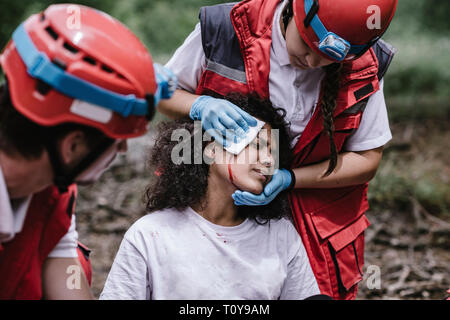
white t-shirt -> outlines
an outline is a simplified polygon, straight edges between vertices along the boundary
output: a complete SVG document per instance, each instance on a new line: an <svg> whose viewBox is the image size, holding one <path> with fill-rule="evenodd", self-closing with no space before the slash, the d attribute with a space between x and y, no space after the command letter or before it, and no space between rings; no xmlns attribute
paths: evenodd
<svg viewBox="0 0 450 320"><path fill-rule="evenodd" d="M11 201L8 192L5 180L4 179L2 170L0 165L0 243L4 243L13 240L14 236L22 230L28 209L32 196L19 200ZM77 258L78 235L76 228L75 215L72 215L71 225L67 233L61 239L56 246L51 252L48 257L57 258Z"/></svg>
<svg viewBox="0 0 450 320"><path fill-rule="evenodd" d="M237 226L227 227L214 224L202 217L188 206L182 211L167 209L151 213L135 222L125 235L108 276L100 299L131 299L135 300L184 299L202 300L215 299L250 299L254 300L283 299L302 299L319 293L319 289L300 237L291 222L286 219L272 220L267 225L260 225L249 219Z"/></svg>
<svg viewBox="0 0 450 320"><path fill-rule="evenodd" d="M292 147L296 144L314 112L320 92L320 84L325 72L321 68L301 70L290 65L285 40L282 35L279 20L284 4L280 3L276 9L272 31L272 40L270 58L269 89L270 99L274 107L280 107L285 109L287 113L286 119L291 122L290 133L293 140ZM380 90L373 94L369 99L359 127L347 140L343 150L349 151L360 151L373 149L382 146L392 139L383 91L383 79L380 83ZM195 92L202 74L206 68L207 63L202 44L200 23L198 23L193 31L186 39L183 45L179 47L166 65L178 76L179 88L191 92Z"/></svg>

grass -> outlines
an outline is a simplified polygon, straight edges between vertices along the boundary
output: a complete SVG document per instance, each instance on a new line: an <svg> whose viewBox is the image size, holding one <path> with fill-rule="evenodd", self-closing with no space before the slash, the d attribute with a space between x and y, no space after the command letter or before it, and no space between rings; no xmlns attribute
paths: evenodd
<svg viewBox="0 0 450 320"><path fill-rule="evenodd" d="M420 122L412 122L392 126L394 139L386 146L382 162L376 176L370 185L369 194L369 199L374 207L394 208L402 210L411 210L412 198L416 200L429 212L450 221L450 169L448 162L450 155L450 133L447 129L446 121L427 120Z"/></svg>

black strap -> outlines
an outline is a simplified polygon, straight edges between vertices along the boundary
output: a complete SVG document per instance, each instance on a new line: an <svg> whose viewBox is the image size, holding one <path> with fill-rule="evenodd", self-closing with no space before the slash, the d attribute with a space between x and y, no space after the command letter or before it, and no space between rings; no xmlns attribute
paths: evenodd
<svg viewBox="0 0 450 320"><path fill-rule="evenodd" d="M105 139L96 147L73 169L71 173L67 175L69 180L73 183L75 178L83 171L86 169L100 157L114 142L114 140L110 138L105 137Z"/></svg>
<svg viewBox="0 0 450 320"><path fill-rule="evenodd" d="M60 193L64 193L68 191L68 187L70 184L65 175L63 170L62 165L57 148L55 139L49 138L45 145L49 158L53 170L54 176L54 183L57 187Z"/></svg>
<svg viewBox="0 0 450 320"><path fill-rule="evenodd" d="M287 169L291 175L291 182L288 188L286 189L289 191L293 190L295 187L296 183L296 179L295 174L292 169Z"/></svg>
<svg viewBox="0 0 450 320"><path fill-rule="evenodd" d="M354 96L356 100L359 100L368 95L374 92L374 88L371 82L365 86L359 89L354 92Z"/></svg>
<svg viewBox="0 0 450 320"><path fill-rule="evenodd" d="M304 20L304 24L305 28L308 28L312 20L317 13L319 9L319 5L318 0L314 0L313 4L310 9Z"/></svg>
<svg viewBox="0 0 450 320"><path fill-rule="evenodd" d="M66 209L66 213L68 214L69 218L71 218L73 213L74 208L75 196L74 192L72 192Z"/></svg>
<svg viewBox="0 0 450 320"><path fill-rule="evenodd" d="M148 108L148 113L147 111L146 119L149 121L151 121L155 115L156 111L156 106L153 104L155 103L154 96L153 94L146 94L145 98L147 102Z"/></svg>
<svg viewBox="0 0 450 320"><path fill-rule="evenodd" d="M68 191L69 186L74 183L74 179L83 171L86 169L102 155L114 142L112 138L105 137L105 139L96 147L69 173L64 172L60 157L57 148L57 144L55 140L51 139L46 143L46 147L49 157L54 173L54 183L57 187L60 193L64 193Z"/></svg>

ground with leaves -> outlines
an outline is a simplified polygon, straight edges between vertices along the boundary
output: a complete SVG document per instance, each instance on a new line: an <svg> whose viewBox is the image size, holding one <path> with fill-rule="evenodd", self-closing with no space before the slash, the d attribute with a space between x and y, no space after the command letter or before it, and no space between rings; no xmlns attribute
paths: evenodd
<svg viewBox="0 0 450 320"><path fill-rule="evenodd" d="M422 189L413 189L420 183L410 183L414 176L421 181L428 178L432 180L430 187L434 194L447 185L449 174L448 162L450 134L446 128L434 123L416 123L411 128L411 124L393 126L394 139L387 147L382 166L371 190L372 208L367 215L372 224L366 232L365 267L366 274L364 280L360 282L358 299L443 299L450 284L450 219L448 214L437 207L446 205L445 200L440 199L429 202L425 201ZM100 182L92 186L80 188L80 196L77 203L77 222L80 239L93 250L91 255L94 275L93 282L93 292L97 298L102 289L108 273L123 236L130 225L145 213L143 198L145 188L151 176L146 167L145 161L152 138L152 131L148 136L132 141L129 145L129 154L118 158L111 169L105 173ZM388 186L384 176L398 175L402 177L393 185ZM430 161L434 163L432 171L424 173L430 165ZM430 141L442 144L431 148ZM395 189L401 193L393 198ZM434 172L439 172L437 182ZM379 282L376 277L379 270ZM445 189L442 196L447 194Z"/></svg>

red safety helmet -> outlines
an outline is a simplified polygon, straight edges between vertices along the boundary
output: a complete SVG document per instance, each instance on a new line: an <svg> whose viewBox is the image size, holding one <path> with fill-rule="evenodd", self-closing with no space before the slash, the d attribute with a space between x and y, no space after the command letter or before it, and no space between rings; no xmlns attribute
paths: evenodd
<svg viewBox="0 0 450 320"><path fill-rule="evenodd" d="M330 56L322 49L335 40L332 36L330 41L323 36L321 50L319 47L321 43L313 24L314 19L319 28L321 23L324 28L322 31L328 31L329 34L334 34L338 38L345 39L347 43L353 47L345 56L340 59L330 59L337 61L356 59L371 47L382 35L388 27L394 15L397 5L397 0L314 0L293 0L293 14L296 25L304 41L316 52L329 60Z"/></svg>
<svg viewBox="0 0 450 320"><path fill-rule="evenodd" d="M115 94L134 97L144 101L155 94L157 86L152 59L148 51L138 38L126 27L114 18L100 11L81 5L60 4L50 6L43 12L29 17L23 24L22 35L27 34L37 51L47 56L48 60L64 69L66 73L88 83L99 87ZM7 77L12 103L18 111L31 120L43 126L51 126L69 122L95 127L111 138L124 139L139 136L147 131L148 115L132 115L126 116L108 109L84 103L55 89L30 75L29 69L25 63L13 38L7 45L0 58L1 65Z"/></svg>

